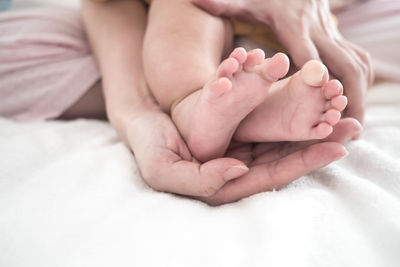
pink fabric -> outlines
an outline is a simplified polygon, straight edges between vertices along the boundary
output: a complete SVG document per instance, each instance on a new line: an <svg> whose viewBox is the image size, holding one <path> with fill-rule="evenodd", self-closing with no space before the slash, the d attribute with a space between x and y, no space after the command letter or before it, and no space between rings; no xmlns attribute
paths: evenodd
<svg viewBox="0 0 400 267"><path fill-rule="evenodd" d="M72 9L49 7L35 10L10 12L0 14L0 115L18 120L27 121L49 119L58 117L81 97L101 76L92 57L84 31L79 12ZM361 46L371 53L378 77L400 82L400 54L398 50L400 43L400 1L394 0L371 0L362 2L338 13L340 30L347 39Z"/></svg>
<svg viewBox="0 0 400 267"><path fill-rule="evenodd" d="M51 7L34 10L10 12L0 15L0 115L18 120L26 121L47 119L54 118L60 115L80 98L100 77L98 69L89 49L78 10Z"/></svg>
<svg viewBox="0 0 400 267"><path fill-rule="evenodd" d="M400 55L399 51L400 43L400 0L370 0L361 2L346 9L336 14L339 21L339 29L346 39L364 48L371 54L376 73L376 77L382 79L400 82Z"/></svg>

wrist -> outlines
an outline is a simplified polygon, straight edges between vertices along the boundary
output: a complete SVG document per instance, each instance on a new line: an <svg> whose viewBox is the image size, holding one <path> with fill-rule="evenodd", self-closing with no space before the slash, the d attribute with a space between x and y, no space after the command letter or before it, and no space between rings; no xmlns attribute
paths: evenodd
<svg viewBox="0 0 400 267"><path fill-rule="evenodd" d="M107 106L107 115L110 123L124 143L129 146L128 134L137 123L134 123L146 114L154 112L160 112L161 110L160 108L154 100L147 100L142 102L131 105L126 105L117 107L111 106Z"/></svg>

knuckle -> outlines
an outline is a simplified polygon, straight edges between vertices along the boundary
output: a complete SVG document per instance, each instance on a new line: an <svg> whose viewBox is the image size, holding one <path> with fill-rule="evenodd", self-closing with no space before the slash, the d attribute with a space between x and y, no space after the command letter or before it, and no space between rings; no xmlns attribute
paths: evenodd
<svg viewBox="0 0 400 267"><path fill-rule="evenodd" d="M360 50L359 57L361 61L361 68L363 73L366 74L370 72L371 72L371 57L370 53L360 48Z"/></svg>
<svg viewBox="0 0 400 267"><path fill-rule="evenodd" d="M361 77L363 72L361 67L355 64L349 64L348 67L348 73L352 75L353 76L357 77Z"/></svg>
<svg viewBox="0 0 400 267"><path fill-rule="evenodd" d="M369 66L365 64L363 64L362 67L362 72L364 77L366 77L370 71Z"/></svg>
<svg viewBox="0 0 400 267"><path fill-rule="evenodd" d="M217 191L218 190L214 188L214 187L206 185L201 188L200 189L198 193L199 196L204 197L210 197L214 195Z"/></svg>
<svg viewBox="0 0 400 267"><path fill-rule="evenodd" d="M366 51L364 51L365 58L367 63L370 63L372 59L372 57L370 53Z"/></svg>

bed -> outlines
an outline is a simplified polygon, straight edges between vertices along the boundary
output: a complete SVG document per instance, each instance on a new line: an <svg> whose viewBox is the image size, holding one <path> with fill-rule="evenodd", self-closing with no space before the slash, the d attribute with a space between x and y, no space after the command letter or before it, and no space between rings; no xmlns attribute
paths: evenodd
<svg viewBox="0 0 400 267"><path fill-rule="evenodd" d="M380 83L369 92L364 134L362 139L346 144L350 154L341 160L301 178L279 191L261 193L222 207L211 207L197 201L170 194L155 192L143 182L133 156L118 138L115 132L108 123L94 120L56 121L20 124L0 117L0 267L93 266L329 266L400 267L400 83ZM17 1L17 6L28 6L27 2ZM77 1L67 2L74 6Z"/></svg>

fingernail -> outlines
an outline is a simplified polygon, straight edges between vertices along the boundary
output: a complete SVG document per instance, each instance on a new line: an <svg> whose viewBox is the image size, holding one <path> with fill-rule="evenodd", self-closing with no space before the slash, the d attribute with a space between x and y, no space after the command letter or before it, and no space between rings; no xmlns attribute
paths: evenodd
<svg viewBox="0 0 400 267"><path fill-rule="evenodd" d="M223 176L226 181L228 181L239 177L243 175L249 171L249 169L247 166L243 165L237 165L233 166L226 171Z"/></svg>

